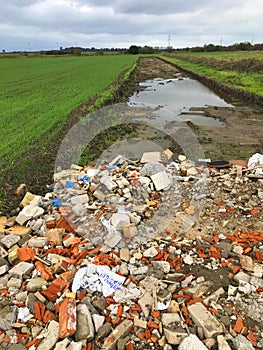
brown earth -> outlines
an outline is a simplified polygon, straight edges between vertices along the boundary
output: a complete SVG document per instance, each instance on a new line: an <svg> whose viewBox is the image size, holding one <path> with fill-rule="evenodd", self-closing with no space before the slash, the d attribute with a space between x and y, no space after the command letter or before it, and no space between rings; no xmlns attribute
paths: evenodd
<svg viewBox="0 0 263 350"><path fill-rule="evenodd" d="M232 101L231 96L227 96L227 101L233 104L234 108L209 107L204 109L207 116L218 118L226 123L226 128L196 126L190 123L189 124L197 136L202 147L206 155L214 160L224 159L228 160L233 159L246 159L256 152L262 152L263 146L262 130L263 124L263 113L257 111L255 107ZM6 174L5 181L3 185L7 193L2 205L5 212L9 212L19 204L19 199L12 194L20 183L26 183L29 191L40 194L44 194L46 190L46 185L52 183L52 178L54 171L54 166L57 153L62 140L74 124L78 121L80 117L86 115L87 107L92 104L93 101L88 101L72 112L68 119L67 123L62 132L45 148L36 147L33 151L28 152L14 167L12 173ZM130 82L124 86L120 84L120 88L113 100L107 102L110 104L125 101L135 91L140 89L138 83L145 80L159 77L166 79L176 77L180 71L176 67L157 58L151 57L144 57L139 59L135 70L131 77ZM100 154L105 137L105 134L95 139L90 150L94 158ZM152 140L166 137L161 135L151 135L151 130L145 130L145 128L136 128L137 133L150 136ZM120 137L119 130L113 130L108 131L107 137L115 140L116 134ZM130 131L135 132L135 128L122 131L122 135Z"/></svg>

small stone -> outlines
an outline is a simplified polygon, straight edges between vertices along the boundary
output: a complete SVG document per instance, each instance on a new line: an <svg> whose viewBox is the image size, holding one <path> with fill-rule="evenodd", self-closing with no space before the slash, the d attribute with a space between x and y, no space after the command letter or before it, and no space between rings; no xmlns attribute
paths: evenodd
<svg viewBox="0 0 263 350"><path fill-rule="evenodd" d="M249 275L241 271L239 272L234 276L234 280L238 282L244 282L249 283L251 278Z"/></svg>
<svg viewBox="0 0 263 350"><path fill-rule="evenodd" d="M128 248L121 248L120 251L120 259L127 262L130 260L130 253Z"/></svg>
<svg viewBox="0 0 263 350"><path fill-rule="evenodd" d="M43 248L48 242L47 238L45 237L33 237L28 241L28 245L29 247L38 248Z"/></svg>
<svg viewBox="0 0 263 350"><path fill-rule="evenodd" d="M248 339L246 339L243 335L239 334L233 339L233 343L234 347L233 350L254 350L254 348Z"/></svg>
<svg viewBox="0 0 263 350"><path fill-rule="evenodd" d="M112 328L111 323L107 322L101 326L98 330L97 333L97 337L99 340L102 339L106 338L110 333L112 330Z"/></svg>
<svg viewBox="0 0 263 350"><path fill-rule="evenodd" d="M97 314L92 314L93 324L94 322L95 331L97 332L100 327L104 324L105 317Z"/></svg>
<svg viewBox="0 0 263 350"><path fill-rule="evenodd" d="M188 350L192 349L197 350L208 350L208 349L200 340L196 335L192 334L188 335L190 336L185 337L181 343L178 348L178 350Z"/></svg>
<svg viewBox="0 0 263 350"><path fill-rule="evenodd" d="M253 271L253 262L252 258L246 255L240 255L239 258L241 266L244 270L249 271Z"/></svg>
<svg viewBox="0 0 263 350"><path fill-rule="evenodd" d="M171 330L171 329L164 328L164 334L168 343L172 345L177 345L181 343L183 339L187 337L188 334L187 333L184 329L175 329Z"/></svg>
<svg viewBox="0 0 263 350"><path fill-rule="evenodd" d="M13 234L9 234L2 238L0 242L7 248L9 249L10 248L14 245L17 244L20 239L20 236L18 236Z"/></svg>
<svg viewBox="0 0 263 350"><path fill-rule="evenodd" d="M140 252L137 252L133 254L133 257L138 260L141 260L143 256Z"/></svg>
<svg viewBox="0 0 263 350"><path fill-rule="evenodd" d="M116 246L121 240L122 239L122 235L117 231L113 232L112 232L108 234L104 242L107 245L112 248Z"/></svg>
<svg viewBox="0 0 263 350"><path fill-rule="evenodd" d="M169 273L170 269L170 265L169 262L165 261L152 261L152 266L153 266L158 269L159 269L165 273Z"/></svg>
<svg viewBox="0 0 263 350"><path fill-rule="evenodd" d="M9 274L13 276L17 276L21 278L25 277L24 276L29 274L34 268L34 264L26 262L21 262L19 263L9 270Z"/></svg>
<svg viewBox="0 0 263 350"><path fill-rule="evenodd" d="M218 350L231 350L231 348L225 339L223 335L218 335L217 338Z"/></svg>
<svg viewBox="0 0 263 350"><path fill-rule="evenodd" d="M145 293L138 301L139 306L140 306L145 317L148 318L151 310L152 310L154 304L154 300L150 293L149 292L145 292Z"/></svg>
<svg viewBox="0 0 263 350"><path fill-rule="evenodd" d="M161 321L162 319L162 323L164 327L168 326L173 323L180 323L181 321L180 315L177 313L163 313L162 316Z"/></svg>
<svg viewBox="0 0 263 350"><path fill-rule="evenodd" d="M186 160L187 159L185 155L179 155L178 158L179 161L182 162Z"/></svg>
<svg viewBox="0 0 263 350"><path fill-rule="evenodd" d="M16 221L19 225L23 226L28 220L39 217L44 214L44 209L40 207L34 205L30 205L25 206L19 214L16 219Z"/></svg>
<svg viewBox="0 0 263 350"><path fill-rule="evenodd" d="M18 289L20 288L22 284L22 280L18 278L12 277L11 277L9 281L7 283L7 287L10 288L14 288Z"/></svg>
<svg viewBox="0 0 263 350"><path fill-rule="evenodd" d="M194 264L193 263L193 259L190 255L186 255L188 256L185 256L183 260L185 264L190 265Z"/></svg>
<svg viewBox="0 0 263 350"><path fill-rule="evenodd" d="M232 249L233 252L239 255L243 254L244 249L240 246L238 245L234 245Z"/></svg>
<svg viewBox="0 0 263 350"><path fill-rule="evenodd" d="M170 178L166 172L167 171L161 171L151 176L151 178L154 184L156 191L158 191L169 188L172 184L172 182Z"/></svg>
<svg viewBox="0 0 263 350"><path fill-rule="evenodd" d="M43 339L36 349L41 350L49 350L53 349L59 338L59 323L53 320L51 320L49 324L47 329L44 329L38 337L41 337L42 334L43 338Z"/></svg>
<svg viewBox="0 0 263 350"><path fill-rule="evenodd" d="M143 320L137 317L135 317L134 320L134 325L135 327L139 327L145 329L147 328L147 321L145 320Z"/></svg>
<svg viewBox="0 0 263 350"><path fill-rule="evenodd" d="M93 306L97 309L101 311L104 311L106 307L106 301L104 297L96 297L92 302Z"/></svg>
<svg viewBox="0 0 263 350"><path fill-rule="evenodd" d="M128 226L130 223L130 218L128 214L124 213L116 213L112 215L111 219L111 223L114 227L119 228L123 228L123 226Z"/></svg>
<svg viewBox="0 0 263 350"><path fill-rule="evenodd" d="M9 265L7 261L3 258L0 258L0 276L4 274L8 271L9 271Z"/></svg>
<svg viewBox="0 0 263 350"><path fill-rule="evenodd" d="M75 340L77 341L85 339L90 340L94 338L94 328L91 314L86 304L79 304L77 307L77 324L75 336Z"/></svg>
<svg viewBox="0 0 263 350"><path fill-rule="evenodd" d="M111 350L115 349L118 339L123 338L129 333L130 329L133 325L133 323L131 320L125 319L113 330L107 339L105 339L103 346L104 349L107 350Z"/></svg>
<svg viewBox="0 0 263 350"><path fill-rule="evenodd" d="M27 283L26 288L26 290L30 292L35 292L42 288L42 287L47 285L48 284L46 280L41 277L37 277L32 279Z"/></svg>
<svg viewBox="0 0 263 350"><path fill-rule="evenodd" d="M152 246L152 247L149 248L143 252L143 256L146 257L152 258L156 256L157 254L158 256L158 252L156 248Z"/></svg>

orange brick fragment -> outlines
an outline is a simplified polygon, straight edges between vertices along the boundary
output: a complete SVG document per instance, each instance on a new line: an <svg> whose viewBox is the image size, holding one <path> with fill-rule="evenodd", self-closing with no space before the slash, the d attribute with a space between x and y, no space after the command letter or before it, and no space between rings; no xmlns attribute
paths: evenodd
<svg viewBox="0 0 263 350"><path fill-rule="evenodd" d="M247 334L247 338L255 347L257 344L257 337L250 331L248 335Z"/></svg>
<svg viewBox="0 0 263 350"><path fill-rule="evenodd" d="M237 333L241 333L242 329L244 328L244 324L242 319L240 318L242 317L238 317L235 324L234 329L235 332Z"/></svg>
<svg viewBox="0 0 263 350"><path fill-rule="evenodd" d="M34 308L35 318L40 321L42 321L43 318L45 313L45 305L44 305L39 302L34 304Z"/></svg>
<svg viewBox="0 0 263 350"><path fill-rule="evenodd" d="M127 343L125 347L126 350L134 350L134 347L132 343Z"/></svg>
<svg viewBox="0 0 263 350"><path fill-rule="evenodd" d="M35 254L33 249L34 248L25 246L18 249L18 253L19 261L21 262L34 261L35 257Z"/></svg>
<svg viewBox="0 0 263 350"><path fill-rule="evenodd" d="M29 348L33 345L38 346L39 344L42 339L34 339L30 341L24 346L27 348Z"/></svg>
<svg viewBox="0 0 263 350"><path fill-rule="evenodd" d="M140 340L144 340L145 338L145 333L141 331L141 333L140 331L137 335Z"/></svg>
<svg viewBox="0 0 263 350"><path fill-rule="evenodd" d="M151 320L150 319L147 323L147 326L150 328L155 329L159 329L159 325L155 322Z"/></svg>
<svg viewBox="0 0 263 350"><path fill-rule="evenodd" d="M58 293L62 292L64 290L69 287L69 282L67 282L60 278L58 278L52 282L48 287L46 290L41 291L42 294L49 300L53 302L57 299L58 295Z"/></svg>
<svg viewBox="0 0 263 350"><path fill-rule="evenodd" d="M71 232L76 233L74 225L69 223L64 216L62 216L57 223L56 227L58 228L62 228L65 229L66 232Z"/></svg>
<svg viewBox="0 0 263 350"><path fill-rule="evenodd" d="M45 223L46 227L49 229L55 228L56 227L56 223L53 219L52 221L49 221Z"/></svg>
<svg viewBox="0 0 263 350"><path fill-rule="evenodd" d="M45 324L49 323L52 319L53 320L57 321L57 319L54 313L49 310L46 310L42 320Z"/></svg>
<svg viewBox="0 0 263 350"><path fill-rule="evenodd" d="M159 318L160 316L160 311L156 310L152 311L152 317L155 318Z"/></svg>
<svg viewBox="0 0 263 350"><path fill-rule="evenodd" d="M75 270L70 270L60 274L59 276L64 280L70 282L72 282L77 271L78 270L73 269Z"/></svg>
<svg viewBox="0 0 263 350"><path fill-rule="evenodd" d="M211 257L215 258L219 258L220 259L221 257L220 248L218 248L211 246L208 250L209 254L210 252Z"/></svg>
<svg viewBox="0 0 263 350"><path fill-rule="evenodd" d="M40 272L41 277L47 281L53 280L54 277L52 273L42 262L38 261L35 264L36 269Z"/></svg>
<svg viewBox="0 0 263 350"><path fill-rule="evenodd" d="M30 338L30 334L17 333L16 335L17 337L17 342L20 343L23 339Z"/></svg>
<svg viewBox="0 0 263 350"><path fill-rule="evenodd" d="M63 339L68 336L74 334L76 331L77 322L76 321L76 300L73 298L65 298L60 306L59 319L59 328L60 338Z"/></svg>

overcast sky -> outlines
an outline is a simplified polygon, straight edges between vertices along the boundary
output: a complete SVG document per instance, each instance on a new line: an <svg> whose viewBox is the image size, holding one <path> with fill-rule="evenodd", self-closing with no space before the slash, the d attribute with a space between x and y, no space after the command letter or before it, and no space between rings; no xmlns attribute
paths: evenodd
<svg viewBox="0 0 263 350"><path fill-rule="evenodd" d="M208 44L209 43L220 44L222 38L223 45L228 45L239 42L248 41L255 43L263 43L263 0L0 0L0 50L29 50L52 49L71 46L94 47L128 47L133 44L166 47L168 43L168 38L170 34L170 44L175 48Z"/></svg>

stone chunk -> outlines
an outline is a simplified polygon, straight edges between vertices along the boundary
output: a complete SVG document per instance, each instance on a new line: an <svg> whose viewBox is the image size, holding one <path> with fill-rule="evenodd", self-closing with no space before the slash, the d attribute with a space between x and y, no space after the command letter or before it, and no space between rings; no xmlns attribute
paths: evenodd
<svg viewBox="0 0 263 350"><path fill-rule="evenodd" d="M47 329L43 330L39 336L36 338L44 338L38 346L37 349L40 350L49 350L53 349L59 338L59 323L53 320L49 323L49 324Z"/></svg>
<svg viewBox="0 0 263 350"><path fill-rule="evenodd" d="M19 263L9 270L9 274L13 276L20 276L18 277L22 278L26 275L30 274L30 273L34 268L34 264L26 262L21 262Z"/></svg>
<svg viewBox="0 0 263 350"><path fill-rule="evenodd" d="M198 350L208 350L208 349L200 340L196 335L192 334L189 335L189 336L184 339L181 343L178 348L178 350L193 350L191 349Z"/></svg>
<svg viewBox="0 0 263 350"><path fill-rule="evenodd" d="M87 305L85 304L79 304L77 307L77 326L75 336L75 341L79 341L84 339L91 340L94 338L94 328L91 314Z"/></svg>
<svg viewBox="0 0 263 350"><path fill-rule="evenodd" d="M151 178L154 184L156 190L158 191L169 188L171 186L172 182L168 175L165 171L161 171L151 176Z"/></svg>
<svg viewBox="0 0 263 350"><path fill-rule="evenodd" d="M145 257L149 257L151 258L156 256L157 254L158 256L158 252L156 248L155 247L151 247L147 249L143 252L143 256Z"/></svg>
<svg viewBox="0 0 263 350"><path fill-rule="evenodd" d="M28 246L35 248L43 248L48 242L47 238L45 237L32 237L28 242Z"/></svg>
<svg viewBox="0 0 263 350"><path fill-rule="evenodd" d="M141 163L159 162L161 161L161 153L159 152L147 152L143 153L143 154L141 158Z"/></svg>
<svg viewBox="0 0 263 350"><path fill-rule="evenodd" d="M123 226L126 226L130 224L130 218L128 214L124 213L116 213L112 215L111 220L111 224L118 229L119 228L123 228Z"/></svg>
<svg viewBox="0 0 263 350"><path fill-rule="evenodd" d="M164 328L164 334L168 343L172 345L177 345L181 343L183 339L187 337L188 334L187 333L184 329L175 329L171 330L171 329Z"/></svg>
<svg viewBox="0 0 263 350"><path fill-rule="evenodd" d="M44 209L40 207L33 205L26 205L18 215L16 219L16 222L20 225L22 226L23 225L30 219L39 217L44 214Z"/></svg>
<svg viewBox="0 0 263 350"><path fill-rule="evenodd" d="M1 243L7 248L9 249L10 248L14 245L17 244L20 239L20 236L15 235L11 234L9 235L7 235L1 239Z"/></svg>
<svg viewBox="0 0 263 350"><path fill-rule="evenodd" d="M248 339L245 339L247 338L240 334L236 336L233 341L233 346L234 344L233 350L254 350L254 348Z"/></svg>
<svg viewBox="0 0 263 350"><path fill-rule="evenodd" d="M128 248L121 248L120 251L120 259L124 261L128 262L130 258L130 253Z"/></svg>
<svg viewBox="0 0 263 350"><path fill-rule="evenodd" d="M143 328L146 329L147 327L147 321L145 320L140 319L137 317L135 317L134 320L134 326L137 327Z"/></svg>
<svg viewBox="0 0 263 350"><path fill-rule="evenodd" d="M196 303L187 307L191 316L194 322L197 326L202 328L205 337L207 338L211 338L222 333L223 333L223 327L219 321L208 311L202 303Z"/></svg>
<svg viewBox="0 0 263 350"><path fill-rule="evenodd" d="M173 323L177 323L181 322L181 319L179 314L177 313L163 313L162 316L162 323L164 327L168 326Z"/></svg>
<svg viewBox="0 0 263 350"><path fill-rule="evenodd" d="M231 348L228 344L223 335L219 335L217 336L218 350L231 350Z"/></svg>
<svg viewBox="0 0 263 350"><path fill-rule="evenodd" d="M125 319L110 333L109 337L105 340L103 345L103 349L107 350L111 350L115 349L118 339L125 337L129 332L130 328L133 326L133 322L131 320Z"/></svg>
<svg viewBox="0 0 263 350"><path fill-rule="evenodd" d="M246 255L240 255L239 258L241 266L244 270L249 271L253 271L253 263L252 258Z"/></svg>
<svg viewBox="0 0 263 350"><path fill-rule="evenodd" d="M8 252L1 246L0 247L0 258L4 258L8 256Z"/></svg>
<svg viewBox="0 0 263 350"><path fill-rule="evenodd" d="M154 304L154 300L152 296L149 292L145 292L145 293L138 301L139 306L141 307L142 311L144 314L147 319L149 315L151 310L152 310Z"/></svg>
<svg viewBox="0 0 263 350"><path fill-rule="evenodd" d="M87 203L88 203L89 199L88 195L86 194L81 194L83 195L79 195L71 197L71 202L73 205L77 205L79 204L83 205Z"/></svg>
<svg viewBox="0 0 263 350"><path fill-rule="evenodd" d="M32 279L27 283L26 288L26 290L30 292L35 292L42 288L42 287L47 285L47 281L41 277L37 277Z"/></svg>
<svg viewBox="0 0 263 350"><path fill-rule="evenodd" d="M152 261L152 266L158 269L159 269L165 273L169 273L170 269L170 265L169 262L165 261Z"/></svg>

